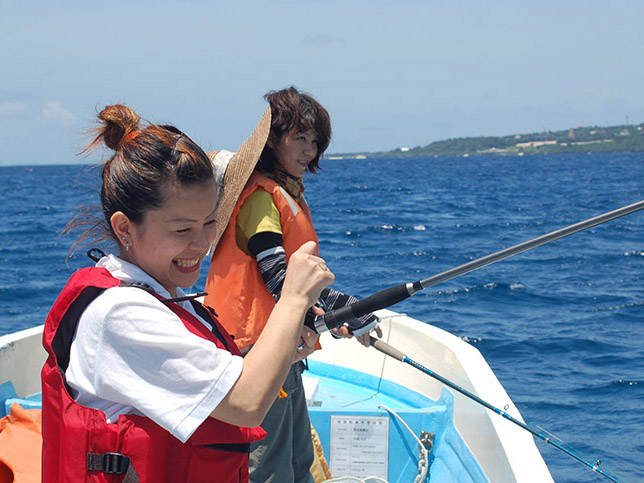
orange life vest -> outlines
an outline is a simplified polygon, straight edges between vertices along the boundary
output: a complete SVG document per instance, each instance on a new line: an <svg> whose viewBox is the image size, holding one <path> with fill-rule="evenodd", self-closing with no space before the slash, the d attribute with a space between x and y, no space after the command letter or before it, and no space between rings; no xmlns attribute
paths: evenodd
<svg viewBox="0 0 644 483"><path fill-rule="evenodd" d="M252 345L256 341L264 327L269 316L275 305L275 301L266 288L255 258L239 248L236 242L237 217L245 200L254 192L261 189L272 195L275 204L280 214L283 244L287 262L292 254L306 241L318 241L308 206L303 197L297 203L278 183L254 170L239 198L224 233L221 238L212 257L205 290L208 294L205 298L205 303L216 310L219 320L235 339L236 344L242 349Z"/></svg>
<svg viewBox="0 0 644 483"><path fill-rule="evenodd" d="M0 420L0 483L37 483L41 481L41 449L42 445L41 428L41 409L24 409L15 401L10 408L10 414Z"/></svg>

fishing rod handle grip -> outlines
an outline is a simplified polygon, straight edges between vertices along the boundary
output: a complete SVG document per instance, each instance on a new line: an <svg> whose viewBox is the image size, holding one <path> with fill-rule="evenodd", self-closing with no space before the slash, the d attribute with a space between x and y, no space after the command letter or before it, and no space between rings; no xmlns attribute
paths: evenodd
<svg viewBox="0 0 644 483"><path fill-rule="evenodd" d="M307 326L316 332L321 333L339 327L345 323L377 310L388 307L409 297L414 293L410 287L411 284L404 283L399 285L380 291L354 303L341 308L332 310L324 314L318 316L313 320L304 322Z"/></svg>
<svg viewBox="0 0 644 483"><path fill-rule="evenodd" d="M370 345L381 352L394 358L400 361L405 361L406 355L397 349L386 343L370 335Z"/></svg>

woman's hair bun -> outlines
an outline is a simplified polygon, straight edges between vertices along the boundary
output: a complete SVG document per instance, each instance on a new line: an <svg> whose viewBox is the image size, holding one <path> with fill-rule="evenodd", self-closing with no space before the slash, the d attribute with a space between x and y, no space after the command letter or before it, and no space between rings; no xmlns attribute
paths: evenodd
<svg viewBox="0 0 644 483"><path fill-rule="evenodd" d="M103 140L106 146L113 150L117 150L123 141L124 137L131 132L135 131L139 128L140 116L129 107L122 105L111 105L106 107L100 112L98 117L103 123L103 127L99 129L99 135Z"/></svg>

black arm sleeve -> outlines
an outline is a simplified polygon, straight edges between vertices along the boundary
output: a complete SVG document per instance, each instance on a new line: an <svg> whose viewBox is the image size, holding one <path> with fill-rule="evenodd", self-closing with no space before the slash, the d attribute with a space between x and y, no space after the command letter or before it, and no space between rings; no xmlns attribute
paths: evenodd
<svg viewBox="0 0 644 483"><path fill-rule="evenodd" d="M322 292L320 298L323 302L323 307L326 312L349 305L358 301L358 299L354 297L327 287ZM369 331L375 328L377 317L372 313L364 315L349 322L348 324L351 331L361 333L365 331Z"/></svg>
<svg viewBox="0 0 644 483"><path fill-rule="evenodd" d="M257 261L259 269L267 289L276 299L281 293L287 267L286 258L281 235L270 232L263 232L254 235L249 241L248 248ZM318 303L326 312L349 305L358 301L355 297L343 293L330 288L325 288L322 292ZM377 317L371 313L369 313L348 323L350 330L359 334L372 330L377 325ZM309 310L306 317L314 317L313 313Z"/></svg>
<svg viewBox="0 0 644 483"><path fill-rule="evenodd" d="M263 232L254 235L249 239L248 248L251 254L256 258L259 269L267 289L272 295L277 297L280 295L286 273L287 266L285 252L282 243L282 238L280 234L269 232Z"/></svg>

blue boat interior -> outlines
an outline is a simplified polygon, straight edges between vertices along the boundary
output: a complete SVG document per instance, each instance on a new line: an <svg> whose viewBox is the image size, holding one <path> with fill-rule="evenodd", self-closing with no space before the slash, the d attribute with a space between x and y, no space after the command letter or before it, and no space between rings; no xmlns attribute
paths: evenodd
<svg viewBox="0 0 644 483"><path fill-rule="evenodd" d="M26 397L19 397L16 392L12 382L8 380L7 382L0 384L0 417L7 416L10 412L11 405L16 402L25 409L42 409L42 394L40 393Z"/></svg>
<svg viewBox="0 0 644 483"><path fill-rule="evenodd" d="M419 445L409 430L419 438L423 432L429 435L427 482L479 482L487 480L481 468L453 424L453 394L444 388L438 402L398 384L347 368L309 360L309 370L303 374L307 387L313 385L308 403L311 422L317 432L325 454L335 478L346 476L358 477L379 476L392 483L413 481L419 473ZM18 397L11 381L0 384L0 417L9 414L11 405L16 402L26 409L39 409L42 405L41 394L25 397ZM383 433L381 429L385 419L387 430ZM400 422L392 413L397 414L405 423Z"/></svg>
<svg viewBox="0 0 644 483"><path fill-rule="evenodd" d="M427 482L479 482L487 480L481 468L455 427L453 421L453 394L448 390L443 388L440 398L436 401L398 384L350 369L317 361L309 360L309 370L303 374L306 386L313 387L307 396L311 423L318 434L334 478L349 476L365 478L369 476L378 476L392 483L413 481L419 473L419 444L402 422L391 413L396 413L419 439L423 433L430 435L431 442L429 449ZM388 419L388 432L371 430L374 424L382 422L383 418ZM338 465L341 472L350 471L351 475L338 473ZM352 439L353 444L346 439Z"/></svg>

